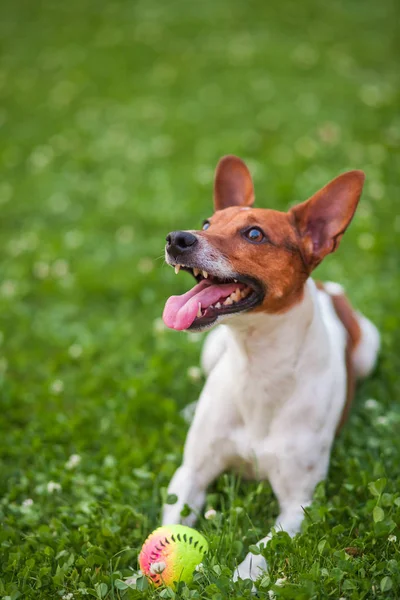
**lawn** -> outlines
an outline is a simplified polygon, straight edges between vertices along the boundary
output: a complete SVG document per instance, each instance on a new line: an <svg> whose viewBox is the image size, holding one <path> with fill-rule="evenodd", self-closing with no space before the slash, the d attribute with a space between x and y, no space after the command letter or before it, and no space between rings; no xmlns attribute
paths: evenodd
<svg viewBox="0 0 400 600"><path fill-rule="evenodd" d="M160 317L167 296L187 290L188 280L163 264L164 236L172 229L198 227L211 211L213 169L220 155L234 153L246 159L254 176L259 206L282 209L305 198L343 170L363 168L368 176L359 210L336 255L328 258L317 274L344 284L355 305L368 315L382 330L383 346L377 372L359 387L351 418L335 445L328 479L318 487L301 535L292 540L279 532L264 552L271 569L259 584L259 595L266 598L315 599L400 598L400 341L399 337L400 157L398 10L395 0L272 2L255 1L69 0L13 0L0 8L0 230L0 400L0 597L5 599L158 598L160 593L125 581L135 573L140 544L158 523L168 481L180 461L187 427L180 410L197 397L203 383L197 367L202 337L163 330ZM193 583L177 592L175 598L252 598L248 583L230 583L234 566L272 524L278 509L268 483L245 483L226 473L210 488L206 508L216 509L215 520L200 519L198 527L210 541L210 555ZM163 589L161 598L174 597L170 589Z"/></svg>

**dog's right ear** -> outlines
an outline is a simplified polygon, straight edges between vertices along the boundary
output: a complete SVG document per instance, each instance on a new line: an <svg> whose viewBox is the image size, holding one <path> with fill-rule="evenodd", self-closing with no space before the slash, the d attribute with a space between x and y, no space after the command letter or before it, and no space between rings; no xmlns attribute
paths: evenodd
<svg viewBox="0 0 400 600"><path fill-rule="evenodd" d="M362 190L366 174L359 170L353 170L338 176L306 201L292 208L289 213L293 220L302 242L302 251L305 261L309 265L310 271L316 267L326 255L336 250L342 238L354 215Z"/></svg>
<svg viewBox="0 0 400 600"><path fill-rule="evenodd" d="M254 202L254 190L251 175L245 163L239 158L231 154L220 159L216 169L214 184L214 204L215 212L233 206L246 206L250 207Z"/></svg>

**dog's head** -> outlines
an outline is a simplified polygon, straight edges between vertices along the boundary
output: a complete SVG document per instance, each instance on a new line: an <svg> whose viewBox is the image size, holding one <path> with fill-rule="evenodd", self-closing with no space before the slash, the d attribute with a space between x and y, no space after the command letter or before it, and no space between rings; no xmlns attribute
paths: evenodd
<svg viewBox="0 0 400 600"><path fill-rule="evenodd" d="M201 231L174 231L167 235L166 260L177 272L181 269L190 272L196 280L196 285L184 295L168 298L162 318L167 326L174 329L199 331L207 329L229 317L248 311L272 313L284 312L301 300L305 283L311 272L326 255L335 251L355 212L364 182L364 172L355 170L340 175L306 201L285 212L253 208L254 190L250 172L242 160L234 156L226 156L220 160L216 170L214 189L214 214L205 221Z"/></svg>

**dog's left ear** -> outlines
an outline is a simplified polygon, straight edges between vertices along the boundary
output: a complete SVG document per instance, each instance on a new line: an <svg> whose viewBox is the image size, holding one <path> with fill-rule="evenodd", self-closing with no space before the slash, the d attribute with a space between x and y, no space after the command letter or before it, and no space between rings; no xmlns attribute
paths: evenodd
<svg viewBox="0 0 400 600"><path fill-rule="evenodd" d="M251 175L245 163L239 158L231 154L220 159L216 169L214 184L214 205L215 211L221 210L231 206L251 206L254 202L254 190Z"/></svg>
<svg viewBox="0 0 400 600"><path fill-rule="evenodd" d="M289 213L293 220L302 242L302 249L304 258L311 270L317 266L327 254L334 252L337 248L343 235L351 221L355 212L362 190L366 174L359 170L353 170L338 176L306 201L292 208Z"/></svg>

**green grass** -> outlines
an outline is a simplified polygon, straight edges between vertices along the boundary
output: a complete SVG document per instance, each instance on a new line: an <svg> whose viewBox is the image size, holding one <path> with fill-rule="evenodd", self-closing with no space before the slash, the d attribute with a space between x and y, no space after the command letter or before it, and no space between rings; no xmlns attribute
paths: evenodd
<svg viewBox="0 0 400 600"><path fill-rule="evenodd" d="M292 540L280 532L265 551L271 569L259 585L262 598L274 589L277 598L400 598L400 462L399 357L400 143L398 41L396 0L275 2L224 0L187 1L15 0L2 5L0 19L0 167L1 251L0 280L0 469L0 597L9 599L156 598L159 592L141 591L122 582L136 570L139 545L158 523L168 481L179 462L187 428L179 412L200 393L201 384L188 369L198 363L201 338L161 330L159 320L166 296L186 290L189 281L162 264L164 236L171 229L197 227L211 212L212 173L219 156L234 152L247 160L255 177L258 205L282 209L306 197L346 168L363 168L368 178L358 213L338 252L318 270L318 277L342 281L355 304L376 322L383 334L383 348L377 373L359 388L351 419L335 444L328 480L319 486L301 535ZM206 534L212 547L203 573L176 598L251 598L248 584L231 584L232 570L248 549L272 524L278 509L268 483L242 483L226 474L210 490L206 506L218 510L215 521L200 520L197 527ZM274 586L278 578L286 578L282 587ZM160 597L172 597L167 588Z"/></svg>

